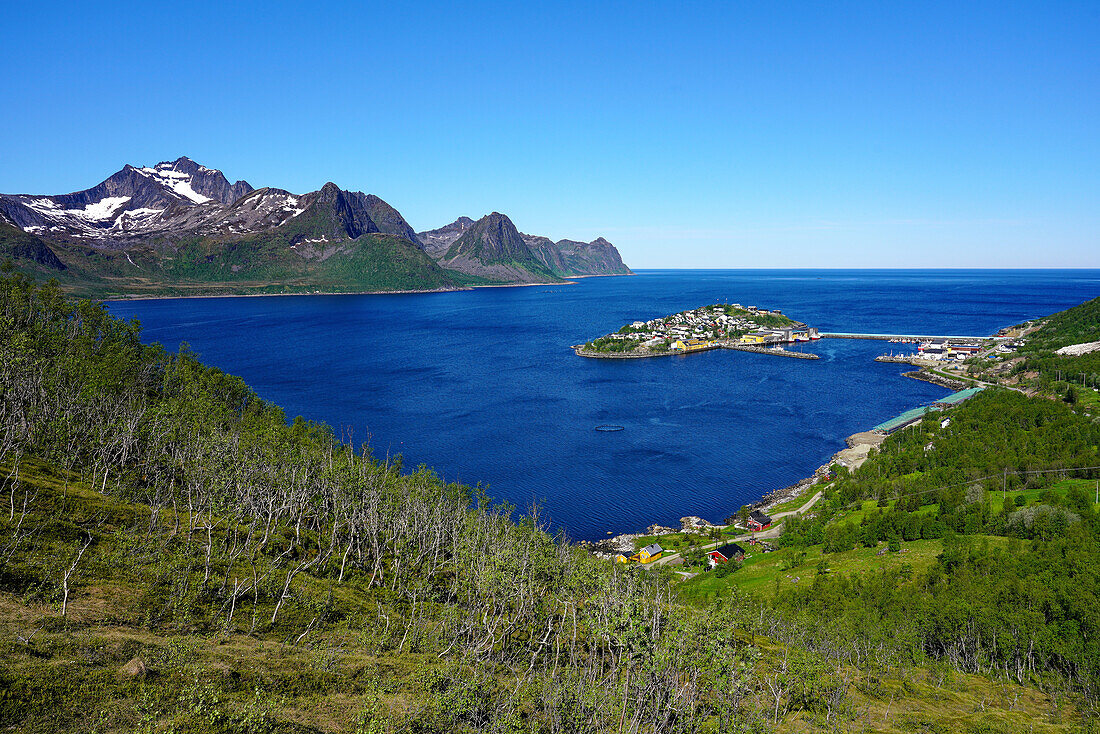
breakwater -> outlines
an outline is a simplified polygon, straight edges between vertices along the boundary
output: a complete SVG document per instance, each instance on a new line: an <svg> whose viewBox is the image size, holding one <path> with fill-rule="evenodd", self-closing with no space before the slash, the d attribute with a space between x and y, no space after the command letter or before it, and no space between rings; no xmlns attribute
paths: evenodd
<svg viewBox="0 0 1100 734"><path fill-rule="evenodd" d="M918 370L904 373L903 376L926 382L957 391L973 386L973 383L946 377L935 373Z"/></svg>
<svg viewBox="0 0 1100 734"><path fill-rule="evenodd" d="M764 354L801 359L808 359L815 360L820 358L818 354L799 352L795 352L782 349L748 345L723 344L721 348L726 349Z"/></svg>
<svg viewBox="0 0 1100 734"><path fill-rule="evenodd" d="M1011 337L995 336L965 336L917 335L880 334L822 332L818 335L822 338L890 341L892 340L927 341L942 340L950 344L959 343L969 343L985 341L1006 341Z"/></svg>
<svg viewBox="0 0 1100 734"><path fill-rule="evenodd" d="M924 366L929 360L922 360L916 355L881 355L873 359L877 362L910 364L916 366Z"/></svg>

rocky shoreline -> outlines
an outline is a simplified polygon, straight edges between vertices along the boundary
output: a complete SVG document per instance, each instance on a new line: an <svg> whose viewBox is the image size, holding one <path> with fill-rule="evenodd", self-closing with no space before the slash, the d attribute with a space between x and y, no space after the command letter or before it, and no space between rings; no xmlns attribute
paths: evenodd
<svg viewBox="0 0 1100 734"><path fill-rule="evenodd" d="M949 378L936 374L919 370L915 370L909 372L903 373L903 376L918 380L927 382L956 391L965 389L969 387L973 387L973 383Z"/></svg>

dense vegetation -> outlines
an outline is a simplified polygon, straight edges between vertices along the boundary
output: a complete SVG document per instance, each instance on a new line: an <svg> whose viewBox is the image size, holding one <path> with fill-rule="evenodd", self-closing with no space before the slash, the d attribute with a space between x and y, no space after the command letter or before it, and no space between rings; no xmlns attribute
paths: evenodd
<svg viewBox="0 0 1100 734"><path fill-rule="evenodd" d="M786 328L796 323L787 316L779 314L755 312L742 308L738 308L729 304L716 304L707 308L720 308L724 311L726 315L737 318L748 318L762 328Z"/></svg>
<svg viewBox="0 0 1100 734"><path fill-rule="evenodd" d="M701 607L679 604L666 574L616 567L541 529L536 510L517 521L479 489L444 483L429 470L373 460L367 447L340 442L326 426L287 418L238 379L204 366L185 350L178 355L141 342L138 324L115 321L98 304L67 302L56 285L37 287L21 275L0 276L0 584L0 727L34 731L366 731L717 732L783 729L1008 730L1065 731L1080 724L1075 707L1057 696L1062 684L1039 676L1058 674L1089 696L1094 673L1092 629L1071 609L1082 651L1038 646L1023 669L983 664L993 653L961 654L910 643L910 627L896 613L907 596L892 578L867 583L882 593L843 594L824 577L821 598L835 600L842 614L809 615L811 600L779 599L775 606L737 593ZM1090 573L1093 517L1081 517L1056 539L1067 551L1051 573ZM949 547L929 588L962 589L983 554ZM849 627L876 608L867 599L883 600L873 648ZM1056 559L1055 546L1034 546L1035 562ZM1003 674L1048 686L1045 692L1008 683ZM979 669L988 679L954 673ZM962 611L941 623L966 622Z"/></svg>
<svg viewBox="0 0 1100 734"><path fill-rule="evenodd" d="M988 390L947 414L930 413L920 426L892 435L874 456L852 474L840 468L823 501L808 517L788 520L780 543L796 561L811 547L820 546L822 558L811 585L776 591L774 608L792 620L830 619L817 630L823 646L845 638L860 655L890 653L912 661L929 655L973 672L996 670L1019 681L1052 673L1093 696L1100 681L1100 596L1100 521L1089 482L1064 483L1064 476L1100 478L1100 425L1060 402L1027 398L1007 390ZM922 573L903 566L856 576L828 573L828 557L860 547L900 551L904 542L942 539L942 554Z"/></svg>
<svg viewBox="0 0 1100 734"><path fill-rule="evenodd" d="M1020 357L1013 361L1012 372L1018 381L1025 376L1030 376L1027 382L1030 387L1045 394L1058 396L1073 404L1081 399L1092 405L1100 403L1095 393L1100 387L1100 350L1077 356L1056 355L1055 350L1066 346L1100 341L1100 297L1044 319L1040 326L1026 338Z"/></svg>
<svg viewBox="0 0 1100 734"><path fill-rule="evenodd" d="M1028 336L1025 349L1030 352L1052 351L1068 345L1100 341L1100 296L1082 304L1053 315L1043 320L1042 326L1036 331Z"/></svg>
<svg viewBox="0 0 1100 734"><path fill-rule="evenodd" d="M642 344L638 340L630 339L614 339L608 336L604 336L586 343L583 347L589 351L608 353L623 353L635 351Z"/></svg>

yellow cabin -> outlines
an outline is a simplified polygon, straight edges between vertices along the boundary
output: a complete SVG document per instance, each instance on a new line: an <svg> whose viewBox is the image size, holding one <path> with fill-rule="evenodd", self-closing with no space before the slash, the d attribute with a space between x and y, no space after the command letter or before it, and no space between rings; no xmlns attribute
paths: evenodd
<svg viewBox="0 0 1100 734"><path fill-rule="evenodd" d="M663 552L663 550L659 544L652 544L640 550L631 558L636 558L639 562L644 564L652 562L660 558Z"/></svg>
<svg viewBox="0 0 1100 734"><path fill-rule="evenodd" d="M629 562L632 559L625 554L621 553L614 558L615 563L622 563L624 564Z"/></svg>

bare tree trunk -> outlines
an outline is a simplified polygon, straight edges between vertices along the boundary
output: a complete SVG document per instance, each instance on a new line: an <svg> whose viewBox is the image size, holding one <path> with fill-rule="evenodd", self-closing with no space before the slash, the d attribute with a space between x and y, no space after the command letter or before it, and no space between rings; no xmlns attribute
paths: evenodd
<svg viewBox="0 0 1100 734"><path fill-rule="evenodd" d="M64 573L62 581L63 595L63 600L61 614L64 618L67 613L67 605L69 594L69 581L76 569L83 555L92 542L92 537L89 532L87 538L69 569Z"/></svg>

